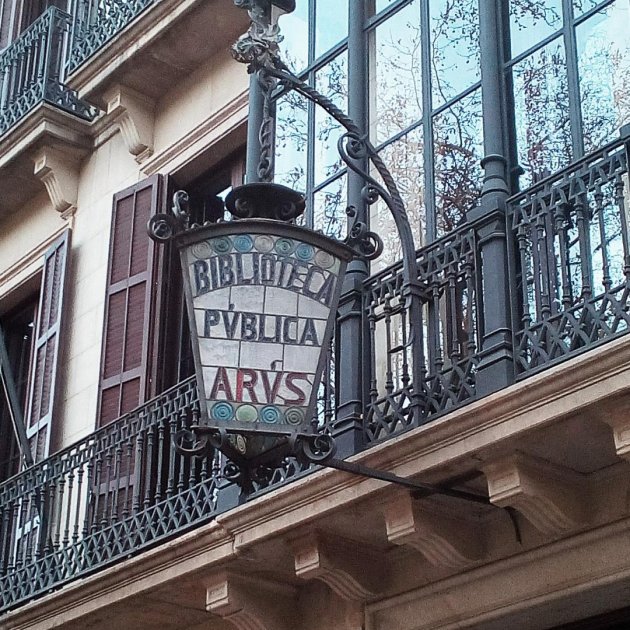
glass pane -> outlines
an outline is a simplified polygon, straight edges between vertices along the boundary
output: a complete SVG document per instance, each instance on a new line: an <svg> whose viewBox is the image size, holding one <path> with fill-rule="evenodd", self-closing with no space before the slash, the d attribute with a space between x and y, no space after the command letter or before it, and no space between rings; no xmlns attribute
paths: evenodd
<svg viewBox="0 0 630 630"><path fill-rule="evenodd" d="M313 229L320 230L327 235L339 239L344 239L347 232L347 217L346 213L347 203L347 187L346 176L345 174L331 182L324 188L314 194L313 213Z"/></svg>
<svg viewBox="0 0 630 630"><path fill-rule="evenodd" d="M315 150L314 181L316 185L339 171L343 166L337 150L337 140L343 132L343 128L320 107L316 107L315 122ZM316 77L316 88L335 103L342 111L347 112L347 54L343 53L334 59L326 66L319 71Z"/></svg>
<svg viewBox="0 0 630 630"><path fill-rule="evenodd" d="M296 92L289 92L277 103L276 146L275 181L300 191L305 191L306 185L308 126L308 101Z"/></svg>
<svg viewBox="0 0 630 630"><path fill-rule="evenodd" d="M522 188L554 171L563 168L571 159L571 138L565 54L561 40L557 39L515 65L513 69L515 118L519 164L526 171L521 181Z"/></svg>
<svg viewBox="0 0 630 630"><path fill-rule="evenodd" d="M601 4L603 0L573 0L574 17L577 18L595 7L599 4Z"/></svg>
<svg viewBox="0 0 630 630"><path fill-rule="evenodd" d="M433 123L435 172L436 224L438 237L454 229L464 220L466 212L474 207L479 196L482 182L482 170L480 164L483 154L483 133L481 97L479 88L435 117Z"/></svg>
<svg viewBox="0 0 630 630"><path fill-rule="evenodd" d="M562 0L511 0L510 7L510 18L511 46L512 58L517 56L562 27Z"/></svg>
<svg viewBox="0 0 630 630"><path fill-rule="evenodd" d="M293 71L299 72L305 68L308 64L308 53L309 31L308 22L309 8L309 4L308 0L300 0L296 5L295 11L289 14L285 14L280 17L279 22L280 32L284 40L280 44L281 57Z"/></svg>
<svg viewBox="0 0 630 630"><path fill-rule="evenodd" d="M434 109L453 98L480 79L479 30L478 0L432 0L430 4L431 23L432 91Z"/></svg>
<svg viewBox="0 0 630 630"><path fill-rule="evenodd" d="M416 249L423 245L426 220L424 200L423 137L422 127L413 130L395 142L388 145L381 150L380 155L391 173L405 204L412 229ZM372 265L372 271L378 270L400 259L402 255L400 240L391 213L384 203L380 200L370 208L370 227L382 238L384 245L383 253Z"/></svg>
<svg viewBox="0 0 630 630"><path fill-rule="evenodd" d="M421 62L420 21L420 2L416 1L394 15L377 28L372 36L370 59L374 78L371 100L371 137L376 144L380 144L418 120L422 114L422 85Z"/></svg>
<svg viewBox="0 0 630 630"><path fill-rule="evenodd" d="M619 128L630 121L630 9L628 1L617 2L598 12L576 28L576 32L585 151L593 150L617 137Z"/></svg>
<svg viewBox="0 0 630 630"><path fill-rule="evenodd" d="M345 38L348 33L348 0L316 0L316 21L315 44L315 57L317 58L329 50Z"/></svg>

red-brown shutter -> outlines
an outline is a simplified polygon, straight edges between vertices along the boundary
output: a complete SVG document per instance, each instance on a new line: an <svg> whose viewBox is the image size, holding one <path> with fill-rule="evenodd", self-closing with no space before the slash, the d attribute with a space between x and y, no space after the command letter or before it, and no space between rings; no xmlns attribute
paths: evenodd
<svg viewBox="0 0 630 630"><path fill-rule="evenodd" d="M154 333L157 333L155 320L158 307L157 275L160 253L147 233L147 221L160 208L163 184L162 176L155 175L115 195L114 200L106 297L103 348L101 367L99 425L107 424L142 403L154 392L155 385L153 373L156 366Z"/></svg>
<svg viewBox="0 0 630 630"><path fill-rule="evenodd" d="M51 429L59 351L59 340L65 279L70 237L70 230L66 230L62 236L54 242L45 254L42 276L30 381L30 390L26 418L26 433L34 461L40 461L49 455L51 436Z"/></svg>

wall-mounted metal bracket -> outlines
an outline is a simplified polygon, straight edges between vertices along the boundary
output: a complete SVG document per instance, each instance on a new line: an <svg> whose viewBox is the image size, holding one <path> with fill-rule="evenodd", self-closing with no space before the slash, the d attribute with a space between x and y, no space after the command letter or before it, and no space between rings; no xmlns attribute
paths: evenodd
<svg viewBox="0 0 630 630"><path fill-rule="evenodd" d="M300 462L314 464L369 478L396 484L413 490L416 499L437 494L485 505L492 505L487 497L473 493L444 486L422 483L402 477L390 472L378 470L355 462L350 462L334 458L336 447L334 438L328 434L308 433L265 431L258 428L250 434L246 431L227 428L223 430L199 425L194 425L187 429L179 431L174 437L175 448L181 455L190 456L212 457L219 450L229 459L223 466L223 476L237 484L245 494L252 493L255 482L262 482L269 477L279 465L280 460L286 457L294 457ZM277 447L257 457L245 459L242 454L247 450L240 442L248 438L259 439L261 435L277 439Z"/></svg>

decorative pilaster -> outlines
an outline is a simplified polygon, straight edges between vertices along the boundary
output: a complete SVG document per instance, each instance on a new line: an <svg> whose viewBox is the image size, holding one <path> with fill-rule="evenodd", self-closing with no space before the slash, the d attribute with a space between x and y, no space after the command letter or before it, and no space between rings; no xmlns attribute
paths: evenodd
<svg viewBox="0 0 630 630"><path fill-rule="evenodd" d="M366 550L357 542L349 542L324 536L321 532L312 531L290 541L294 556L296 576L306 580L317 579L326 584L345 601L363 601L374 596L382 587L382 574L383 560Z"/></svg>
<svg viewBox="0 0 630 630"><path fill-rule="evenodd" d="M34 174L44 185L55 210L67 218L73 214L76 208L78 194L79 170L81 154L69 149L65 150L51 147L44 147L32 156L34 164Z"/></svg>
<svg viewBox="0 0 630 630"><path fill-rule="evenodd" d="M461 569L485 556L482 533L477 523L472 518L450 513L444 507L429 499L413 500L407 492L386 503L383 509L386 523L388 541L397 545L407 545L418 551L434 566Z"/></svg>
<svg viewBox="0 0 630 630"><path fill-rule="evenodd" d="M484 465L483 471L487 479L490 501L500 507L511 507L519 512L544 534L555 536L579 527L586 522L588 498L584 481L578 473L520 453L516 453L503 459Z"/></svg>
<svg viewBox="0 0 630 630"><path fill-rule="evenodd" d="M118 126L125 144L129 152L135 156L136 162L141 163L153 154L154 114L155 102L129 88L117 85L105 94L107 116L112 119L112 124Z"/></svg>
<svg viewBox="0 0 630 630"><path fill-rule="evenodd" d="M206 610L230 622L239 630L294 630L298 625L296 621L297 602L295 589L287 585L276 583L266 579L262 580L233 575L228 572L221 572L206 582Z"/></svg>

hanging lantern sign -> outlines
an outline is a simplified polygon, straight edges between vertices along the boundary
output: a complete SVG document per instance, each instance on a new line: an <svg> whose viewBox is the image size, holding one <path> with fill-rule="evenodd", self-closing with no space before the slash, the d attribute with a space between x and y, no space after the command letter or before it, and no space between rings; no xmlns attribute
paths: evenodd
<svg viewBox="0 0 630 630"><path fill-rule="evenodd" d="M262 184L254 188L258 195L253 206L248 200L228 198L233 214L247 218L186 229L173 237L180 255L199 391L207 427L237 432L287 435L312 432L312 421L316 413L317 392L333 331L341 286L347 263L354 254L349 246L316 232L272 217L294 218L296 212L285 211L296 206L267 196L261 212L260 192L277 194L284 187ZM248 218L254 205L256 218Z"/></svg>

